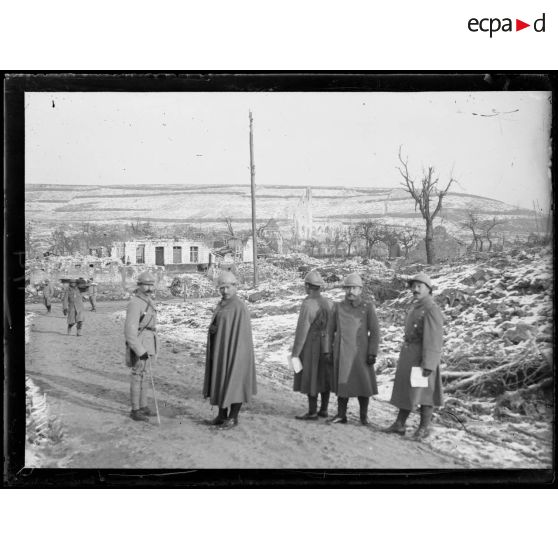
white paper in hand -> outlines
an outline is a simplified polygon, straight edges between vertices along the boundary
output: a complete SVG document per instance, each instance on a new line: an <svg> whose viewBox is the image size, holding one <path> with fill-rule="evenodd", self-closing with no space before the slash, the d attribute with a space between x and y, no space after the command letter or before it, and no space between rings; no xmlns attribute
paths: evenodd
<svg viewBox="0 0 558 558"><path fill-rule="evenodd" d="M302 365L301 360L297 357L293 357L289 354L288 359L289 369L295 373L299 373L302 369Z"/></svg>
<svg viewBox="0 0 558 558"><path fill-rule="evenodd" d="M410 379L411 387L428 387L428 377L423 377L423 369L420 367L412 367L411 372Z"/></svg>

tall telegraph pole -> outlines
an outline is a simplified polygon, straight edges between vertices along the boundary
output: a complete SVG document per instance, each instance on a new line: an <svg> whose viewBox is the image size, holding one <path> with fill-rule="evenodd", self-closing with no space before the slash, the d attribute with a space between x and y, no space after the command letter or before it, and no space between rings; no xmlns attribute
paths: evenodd
<svg viewBox="0 0 558 558"><path fill-rule="evenodd" d="M256 220L256 212L255 189L255 169L253 147L253 120L251 110L249 112L250 134L249 133L250 156L251 193L252 209L252 225L253 247L253 257L254 273L253 277L254 287L257 287L258 281L257 258Z"/></svg>

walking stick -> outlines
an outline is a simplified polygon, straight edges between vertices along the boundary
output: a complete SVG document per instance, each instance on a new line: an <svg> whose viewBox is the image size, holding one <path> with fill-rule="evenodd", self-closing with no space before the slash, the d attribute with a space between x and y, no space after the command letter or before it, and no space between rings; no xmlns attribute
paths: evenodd
<svg viewBox="0 0 558 558"><path fill-rule="evenodd" d="M149 374L152 386L155 405L158 423L159 425L161 424L157 401L152 372L151 365L151 359L148 355L147 363L148 363Z"/></svg>

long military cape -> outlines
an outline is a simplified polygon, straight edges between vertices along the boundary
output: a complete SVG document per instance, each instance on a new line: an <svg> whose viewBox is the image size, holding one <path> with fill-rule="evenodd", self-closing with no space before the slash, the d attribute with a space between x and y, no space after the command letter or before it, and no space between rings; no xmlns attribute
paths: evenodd
<svg viewBox="0 0 558 558"><path fill-rule="evenodd" d="M216 326L217 330L214 334L208 332L206 356L206 363L203 392L204 397L210 397L210 404L225 408L234 403L251 402L252 395L256 394L256 379L255 362L250 318L247 306L234 294L230 299L220 301L212 317L211 324Z"/></svg>

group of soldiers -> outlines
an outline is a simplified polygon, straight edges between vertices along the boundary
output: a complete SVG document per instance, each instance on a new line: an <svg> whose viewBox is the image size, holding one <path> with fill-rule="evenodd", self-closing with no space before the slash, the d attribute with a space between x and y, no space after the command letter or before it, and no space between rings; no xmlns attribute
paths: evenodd
<svg viewBox="0 0 558 558"><path fill-rule="evenodd" d="M308 411L294 418L307 421L327 419L333 424L346 424L349 398L358 398L361 424L368 425L369 398L379 392L374 368L380 343L380 329L374 303L362 299L363 281L357 273L350 273L343 281L344 300L334 303L321 294L324 283L318 271L311 271L304 278L306 294L299 313L291 357L300 360L302 367L294 376L293 391L305 394L308 400ZM242 404L250 402L256 393L256 371L249 309L237 294L237 278L227 270L218 276L217 285L221 298L213 313L208 330L203 395L219 411L210 424L219 428L232 428L236 426ZM420 406L420 424L412 437L419 441L429 436L433 407L442 405L442 388L440 367L443 333L442 313L432 298L432 281L422 272L408 281L413 298L405 323L404 339L399 358L390 402L399 409L395 422L383 431L404 436L406 421L411 411ZM147 422L155 414L148 405L148 380L152 380L151 365L158 352L156 327L157 313L153 303L155 276L145 271L138 278L136 292L128 304L125 323L126 363L131 369L131 419ZM337 412L330 420L328 410L331 391L337 395ZM418 368L423 380L412 385L411 371Z"/></svg>
<svg viewBox="0 0 558 558"><path fill-rule="evenodd" d="M62 305L63 313L67 318L67 334L70 334L74 325L76 325L76 335L81 336L82 328L84 320L84 296L82 292L79 288L80 279L70 279L68 288L64 290L62 298ZM48 313L52 313L52 301L55 291L48 277L43 288L43 301ZM97 284L90 278L87 289L92 312L96 312ZM84 279L80 280L85 283Z"/></svg>

